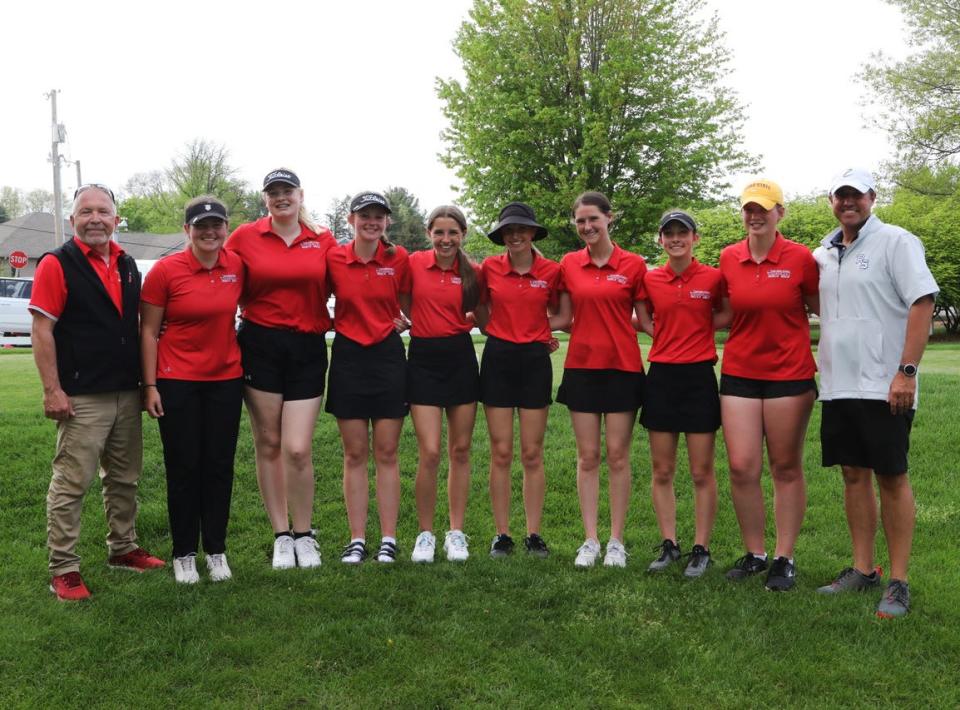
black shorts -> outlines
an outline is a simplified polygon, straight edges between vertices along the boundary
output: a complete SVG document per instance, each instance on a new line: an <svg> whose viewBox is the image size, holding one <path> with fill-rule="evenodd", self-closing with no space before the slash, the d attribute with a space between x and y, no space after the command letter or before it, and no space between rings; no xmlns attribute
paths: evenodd
<svg viewBox="0 0 960 710"><path fill-rule="evenodd" d="M909 437L915 412L893 415L887 401L873 400L842 399L822 402L821 421L821 432L822 466L827 467L836 465L869 468L879 475L896 475L906 473L908 468Z"/></svg>
<svg viewBox="0 0 960 710"><path fill-rule="evenodd" d="M488 335L481 359L480 376L481 389L480 401L490 407L539 409L549 406L552 402L552 367L548 345L539 342L527 343L514 343Z"/></svg>
<svg viewBox="0 0 960 710"><path fill-rule="evenodd" d="M406 396L408 404L415 404L445 407L478 402L480 389L479 370L473 341L468 332L455 336L431 338L411 337L408 350Z"/></svg>
<svg viewBox="0 0 960 710"><path fill-rule="evenodd" d="M719 393L723 395L755 399L770 399L802 395L811 390L816 398L818 392L815 379L789 380L765 380L739 377L721 373Z"/></svg>
<svg viewBox="0 0 960 710"><path fill-rule="evenodd" d="M557 401L566 405L572 411L594 413L635 412L642 406L645 376L643 372L632 372L610 369L587 369L565 368L558 392Z"/></svg>
<svg viewBox="0 0 960 710"><path fill-rule="evenodd" d="M338 333L333 341L328 393L325 410L339 419L396 419L405 417L408 410L405 398L406 374L406 359L402 340L396 332L392 332L383 341L366 347Z"/></svg>
<svg viewBox="0 0 960 710"><path fill-rule="evenodd" d="M241 350L244 384L256 390L281 394L284 401L312 399L324 395L328 361L325 335L265 327L244 319L240 324L237 337Z"/></svg>
<svg viewBox="0 0 960 710"><path fill-rule="evenodd" d="M717 381L712 360L694 363L674 364L654 362L650 364L644 386L643 411L639 422L648 430L668 432L699 433L717 432L721 422Z"/></svg>

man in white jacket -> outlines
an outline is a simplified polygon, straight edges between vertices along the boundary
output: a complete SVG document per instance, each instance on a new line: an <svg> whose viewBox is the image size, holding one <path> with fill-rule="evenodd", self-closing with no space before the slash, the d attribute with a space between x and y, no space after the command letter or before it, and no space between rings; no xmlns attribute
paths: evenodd
<svg viewBox="0 0 960 710"><path fill-rule="evenodd" d="M922 242L906 230L886 224L871 214L876 197L875 180L867 170L852 167L833 179L828 197L840 227L826 237L814 254L820 270L821 337L819 347L822 411L821 436L823 466L841 465L845 487L844 501L853 550L853 565L842 570L833 582L817 590L825 594L869 589L880 585L882 569L874 567L874 543L877 526L876 482L880 497L880 513L890 559L890 579L876 612L879 617L898 617L907 613L910 603L907 573L915 520L915 505L907 470L909 436L917 402L919 363L926 346L938 287L927 266Z"/></svg>

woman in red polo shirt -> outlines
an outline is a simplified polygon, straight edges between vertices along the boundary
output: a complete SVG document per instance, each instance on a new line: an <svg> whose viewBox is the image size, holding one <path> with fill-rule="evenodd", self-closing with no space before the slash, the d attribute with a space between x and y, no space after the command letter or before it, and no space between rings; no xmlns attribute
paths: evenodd
<svg viewBox="0 0 960 710"><path fill-rule="evenodd" d="M805 432L816 395L815 365L811 350L807 311L819 312L818 269L809 248L786 239L776 228L785 213L782 189L771 180L759 179L748 184L741 195L742 214L748 237L724 249L720 258L725 313L717 324L730 323L730 333L724 348L720 388L722 421L729 463L732 496L746 552L727 573L727 579L740 580L767 570L765 588L775 591L789 591L795 584L794 546L805 513L806 495L802 459ZM765 549L765 513L761 482L764 441L773 483L776 544L773 563L768 565Z"/></svg>
<svg viewBox="0 0 960 710"><path fill-rule="evenodd" d="M340 556L344 564L359 564L368 557L365 538L368 506L368 462L371 442L376 471L376 493L382 539L374 559L386 563L394 563L397 553L396 528L399 509L400 483L397 453L402 423L406 413L406 361L403 343L395 328L395 320L401 315L400 298L411 291L409 261L405 248L388 243L384 234L389 224L390 205L382 193L362 192L352 198L348 220L354 232L354 240L330 250L327 257L328 279L336 298L335 315L336 336L333 344L326 410L337 418L344 454L344 493L351 539Z"/></svg>
<svg viewBox="0 0 960 710"><path fill-rule="evenodd" d="M409 297L402 297L402 305L412 322L407 371L407 399L418 442L419 454L415 490L419 530L411 557L413 562L433 563L436 543L432 530L437 496L437 473L439 465L444 413L447 419L449 529L445 536L444 549L449 561L465 561L468 557L467 539L463 531L470 479L470 452L479 394L478 364L470 331L473 327L472 313L479 299L479 268L471 262L461 247L467 231L466 217L456 206L441 206L433 210L427 218L426 231L433 248L411 254L409 258L412 286Z"/></svg>
<svg viewBox="0 0 960 710"><path fill-rule="evenodd" d="M715 434L720 425L720 407L714 366L717 360L714 338L714 315L721 305L719 269L699 263L693 256L693 248L700 240L695 221L686 211L674 210L664 214L660 221L658 241L668 256L667 263L644 275L645 303L639 314L642 329L654 339L648 358L650 364L645 383L644 403L640 422L648 431L652 467L651 494L661 536L660 555L648 567L648 571L658 572L666 569L682 557L677 541L674 478L680 433L685 435L690 471L694 486L695 533L684 574L689 579L702 576L711 563L709 545L717 508L717 488L714 469Z"/></svg>
<svg viewBox="0 0 960 710"><path fill-rule="evenodd" d="M243 283L243 266L238 256L222 249L227 233L227 211L224 204L214 196L201 196L186 203L184 225L188 241L186 250L163 258L147 273L141 295L141 354L144 406L149 415L158 419L166 471L168 510L173 547L175 579L182 584L199 582L196 564L199 537L202 542L211 581L219 581L231 578L225 544L234 472L233 467L239 426L242 394L241 354L236 340L235 317Z"/></svg>
<svg viewBox="0 0 960 710"><path fill-rule="evenodd" d="M603 562L605 566L625 567L626 553L622 541L631 487L630 447L634 423L642 398L643 368L636 332L630 318L641 307L644 296L643 282L646 266L642 257L623 250L611 241L609 228L614 219L611 203L601 192L585 192L573 204L573 221L585 248L565 255L561 261L562 288L569 293L572 304L573 321L562 381L557 399L569 407L577 448L577 486L586 539L578 550L575 566L592 567L600 553L598 533L599 473L602 422L604 432L609 481L611 532Z"/></svg>
<svg viewBox="0 0 960 710"><path fill-rule="evenodd" d="M541 535L541 524L545 493L543 450L549 406L552 401L552 367L549 355L555 345L551 334L554 322L566 322L570 316L559 313L562 306L559 290L560 270L556 263L544 257L532 246L532 242L547 237L547 229L537 223L534 211L525 203L511 202L501 210L498 222L487 237L495 243L506 247L504 254L486 258L482 265L483 291L475 316L488 337L481 358L481 395L490 438L491 453L489 483L496 533L489 554L496 559L513 553L514 543L509 533L509 516L514 433L514 409L518 416L522 467L524 471L523 494L527 533L524 542L527 553L542 558L549 556L549 550Z"/></svg>
<svg viewBox="0 0 960 710"><path fill-rule="evenodd" d="M312 223L304 206L299 177L292 171L282 168L268 173L263 182L263 198L270 215L237 228L228 239L226 248L240 256L246 270L239 335L244 375L244 397L251 419L260 492L274 532L273 568L319 567L321 559L312 524L314 473L312 461L312 438L324 391L327 363L325 333L332 326L327 307L326 252L336 244L331 232Z"/></svg>

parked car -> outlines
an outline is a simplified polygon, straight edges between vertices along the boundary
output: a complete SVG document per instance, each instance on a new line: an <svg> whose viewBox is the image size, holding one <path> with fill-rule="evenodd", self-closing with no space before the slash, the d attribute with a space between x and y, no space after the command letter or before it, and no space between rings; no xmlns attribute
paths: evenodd
<svg viewBox="0 0 960 710"><path fill-rule="evenodd" d="M29 335L32 327L32 317L27 308L32 291L33 278L9 277L0 277L0 334L6 335L21 334Z"/></svg>

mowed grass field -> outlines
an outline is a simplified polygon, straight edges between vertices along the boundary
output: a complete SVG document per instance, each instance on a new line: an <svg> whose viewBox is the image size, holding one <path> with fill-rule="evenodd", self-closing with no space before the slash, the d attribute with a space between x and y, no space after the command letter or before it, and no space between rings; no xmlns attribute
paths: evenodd
<svg viewBox="0 0 960 710"><path fill-rule="evenodd" d="M958 707L960 642L960 345L932 344L923 360L921 403L912 438L911 471L919 511L911 578L914 611L902 621L879 621L873 614L880 592L824 599L813 591L850 562L839 472L819 467L819 405L814 411L805 452L810 505L797 550L798 588L787 595L764 592L761 578L733 586L721 574L742 552L730 499L723 445L718 445L719 513L711 549L718 564L700 581L684 581L679 570L653 578L644 571L659 540L649 496L649 462L645 431L637 427L633 452L634 488L625 543L631 555L626 569L576 570L571 562L583 536L575 488L575 447L566 408L553 406L546 445L548 488L543 533L554 553L545 562L518 555L496 562L486 555L494 531L487 493L488 448L482 415L475 433L474 474L466 528L472 544L468 563L415 566L408 559L416 528L413 493L417 443L408 420L401 441L402 500L400 520L401 561L393 566L344 567L337 556L348 535L340 481L341 457L334 419L322 414L315 436L316 526L324 560L320 570L273 572L268 558L273 539L257 491L250 433L245 418L238 449L234 498L228 543L234 579L224 584L175 585L171 569L142 576L106 568L105 524L97 483L86 498L79 550L92 601L61 604L47 591L44 505L56 429L42 415L40 386L29 351L4 351L0 357L0 498L2 585L0 596L0 707L566 707ZM170 560L164 476L156 424L145 417L145 457L138 528L143 545ZM677 480L679 533L684 551L690 547L693 513L688 471L682 462ZM524 533L518 466L511 529L518 544ZM446 530L445 486L441 486L436 532ZM374 505L367 539L379 539ZM553 355L558 384L564 349ZM876 561L888 566L881 536Z"/></svg>

